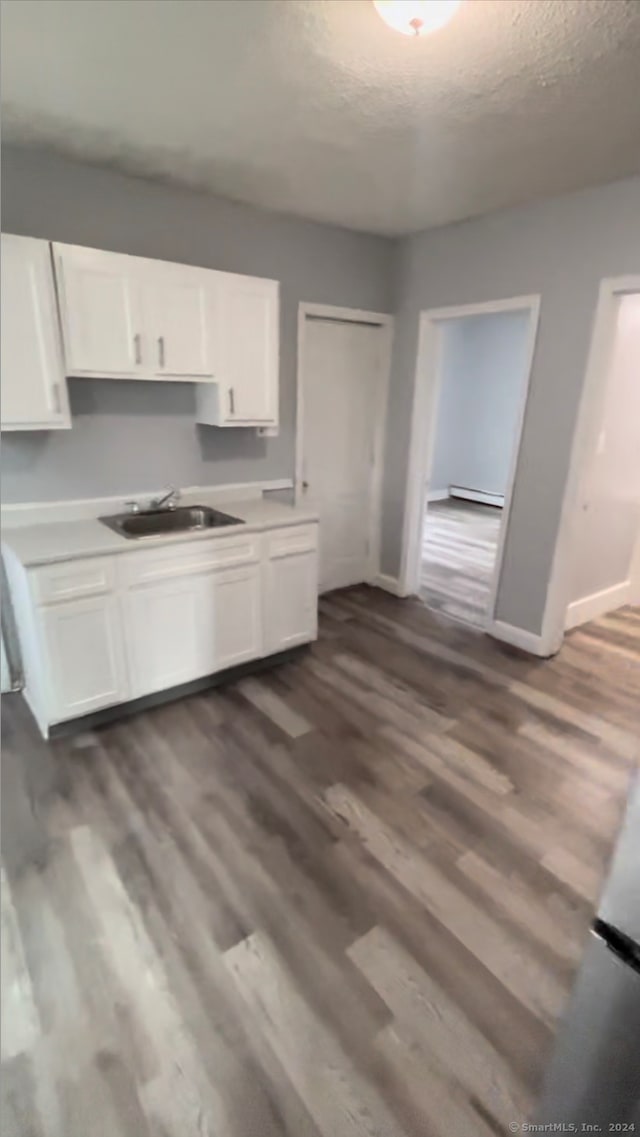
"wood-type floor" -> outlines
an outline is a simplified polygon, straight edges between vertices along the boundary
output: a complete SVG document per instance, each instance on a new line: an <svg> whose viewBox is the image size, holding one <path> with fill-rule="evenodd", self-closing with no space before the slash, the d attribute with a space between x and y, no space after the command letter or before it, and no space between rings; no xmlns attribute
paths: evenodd
<svg viewBox="0 0 640 1137"><path fill-rule="evenodd" d="M488 613L492 576L495 563L502 511L497 507L455 499L430 503L426 512L422 538L420 596L429 607L476 626L484 627Z"/></svg>
<svg viewBox="0 0 640 1137"><path fill-rule="evenodd" d="M3 699L3 1137L495 1137L528 1117L580 956L617 831L638 746L640 611L627 609L571 633L559 657L536 661L429 611L418 599L401 601L364 586L322 599L321 639L310 651L275 670L48 745L38 738L19 695Z"/></svg>

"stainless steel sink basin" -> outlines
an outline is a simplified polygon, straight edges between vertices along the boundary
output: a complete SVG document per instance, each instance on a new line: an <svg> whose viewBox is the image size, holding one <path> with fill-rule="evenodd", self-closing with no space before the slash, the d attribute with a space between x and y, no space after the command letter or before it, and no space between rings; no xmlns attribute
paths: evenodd
<svg viewBox="0 0 640 1137"><path fill-rule="evenodd" d="M244 524L241 520L206 506L195 505L178 507L174 509L147 510L136 513L125 513L99 518L102 523L128 539L137 539L171 533L198 531L233 525Z"/></svg>

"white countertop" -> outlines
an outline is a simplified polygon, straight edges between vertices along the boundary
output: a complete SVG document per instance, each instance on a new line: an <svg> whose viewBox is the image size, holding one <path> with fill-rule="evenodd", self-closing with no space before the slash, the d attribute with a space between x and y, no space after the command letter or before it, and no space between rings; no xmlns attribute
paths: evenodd
<svg viewBox="0 0 640 1137"><path fill-rule="evenodd" d="M11 528L5 525L2 532L2 543L9 548L25 567L84 557L130 553L155 546L223 538L242 532L252 532L318 521L318 513L301 506L293 506L261 498L251 500L225 501L216 505L221 511L238 518L243 524L193 532L185 532L135 539L125 538L96 519L57 521Z"/></svg>

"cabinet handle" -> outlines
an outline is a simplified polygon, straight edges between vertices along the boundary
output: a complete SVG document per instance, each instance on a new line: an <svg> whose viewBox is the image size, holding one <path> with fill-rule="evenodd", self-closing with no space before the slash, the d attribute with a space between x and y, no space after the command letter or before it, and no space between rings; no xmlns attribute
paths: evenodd
<svg viewBox="0 0 640 1137"><path fill-rule="evenodd" d="M235 414L234 388L232 386L229 390L229 401L230 413L231 415Z"/></svg>
<svg viewBox="0 0 640 1137"><path fill-rule="evenodd" d="M140 365L142 361L141 341L141 337L139 333L134 334L134 350L135 364Z"/></svg>
<svg viewBox="0 0 640 1137"><path fill-rule="evenodd" d="M159 365L161 368L165 368L165 346L164 337L160 336L158 339Z"/></svg>

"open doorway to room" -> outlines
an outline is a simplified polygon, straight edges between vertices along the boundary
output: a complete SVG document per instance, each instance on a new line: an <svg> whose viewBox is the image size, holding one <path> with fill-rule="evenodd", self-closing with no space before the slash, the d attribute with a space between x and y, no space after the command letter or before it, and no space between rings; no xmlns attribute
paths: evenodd
<svg viewBox="0 0 640 1137"><path fill-rule="evenodd" d="M607 341L603 354L599 389L593 402L592 417L571 529L568 601L565 627L569 629L623 607L640 604L640 291L613 294Z"/></svg>
<svg viewBox="0 0 640 1137"><path fill-rule="evenodd" d="M409 525L405 583L407 590L418 594L427 606L483 629L492 622L538 321L539 298L525 297L506 301L422 313L416 387L414 434L410 475L414 536Z"/></svg>

